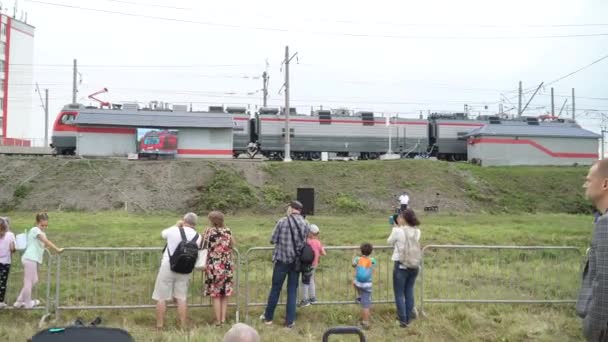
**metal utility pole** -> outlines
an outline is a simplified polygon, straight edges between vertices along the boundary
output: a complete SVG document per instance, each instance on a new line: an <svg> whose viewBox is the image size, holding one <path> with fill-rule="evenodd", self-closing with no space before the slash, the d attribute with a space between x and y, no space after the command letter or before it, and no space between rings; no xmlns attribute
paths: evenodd
<svg viewBox="0 0 608 342"><path fill-rule="evenodd" d="M388 127L388 140L389 138L388 144L388 148L387 155L391 155L393 154L392 147L392 133L391 120L391 116L389 113L386 123Z"/></svg>
<svg viewBox="0 0 608 342"><path fill-rule="evenodd" d="M559 112L558 117L560 117L567 103L568 99L566 98Z"/></svg>
<svg viewBox="0 0 608 342"><path fill-rule="evenodd" d="M521 116L521 114L526 110L528 106L531 102L544 83L545 82L541 82L541 83L537 88L532 96L526 104L520 113L520 118Z"/></svg>
<svg viewBox="0 0 608 342"><path fill-rule="evenodd" d="M522 100L523 94L522 83L523 82L519 81L519 98L518 113L518 117L521 117L522 113Z"/></svg>
<svg viewBox="0 0 608 342"><path fill-rule="evenodd" d="M45 89L45 103L44 107L45 113L45 121L44 142L44 147L48 147L49 145L48 135L49 117L49 93L48 89Z"/></svg>
<svg viewBox="0 0 608 342"><path fill-rule="evenodd" d="M290 112L289 83L289 64L291 60L298 54L296 53L290 57L289 54L289 48L287 45L285 48L285 58L284 62L285 66L285 82L284 86L285 90L285 106L284 110L285 112L285 137L284 158L284 162L291 162L290 136L289 121Z"/></svg>
<svg viewBox="0 0 608 342"><path fill-rule="evenodd" d="M263 76L263 107L267 107L268 88L268 77L269 79L267 72L265 71L262 76Z"/></svg>
<svg viewBox="0 0 608 342"><path fill-rule="evenodd" d="M48 89L45 89L45 99L43 100L38 83L36 83L36 92L38 93L41 103L42 108L44 109L45 116L45 120L44 141L44 147L49 146L48 141L48 117L49 119L48 110Z"/></svg>
<svg viewBox="0 0 608 342"><path fill-rule="evenodd" d="M75 104L77 103L77 91L78 93L77 86L77 73L78 75L77 68L77 61L75 58L73 61L73 82L72 99L72 103Z"/></svg>
<svg viewBox="0 0 608 342"><path fill-rule="evenodd" d="M551 91L551 115L554 116L555 116L555 112L554 95L554 89L552 86Z"/></svg>
<svg viewBox="0 0 608 342"><path fill-rule="evenodd" d="M600 159L604 159L605 151L605 134L607 131L603 129L602 128L601 135L601 152Z"/></svg>
<svg viewBox="0 0 608 342"><path fill-rule="evenodd" d="M575 88L572 88L572 120L574 120L576 119L575 110L576 112L575 99Z"/></svg>

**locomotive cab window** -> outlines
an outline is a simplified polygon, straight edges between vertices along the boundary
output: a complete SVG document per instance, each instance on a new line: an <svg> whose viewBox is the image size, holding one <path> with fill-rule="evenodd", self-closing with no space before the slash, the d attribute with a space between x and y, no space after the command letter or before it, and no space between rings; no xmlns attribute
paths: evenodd
<svg viewBox="0 0 608 342"><path fill-rule="evenodd" d="M76 117L74 114L64 114L61 119L61 123L67 125L73 125Z"/></svg>
<svg viewBox="0 0 608 342"><path fill-rule="evenodd" d="M361 114L364 127L365 126L372 126L375 124L374 115L374 114L370 112L371 113L363 113Z"/></svg>
<svg viewBox="0 0 608 342"><path fill-rule="evenodd" d="M319 118L320 124L328 125L331 124L331 113L329 112L319 112L318 116Z"/></svg>

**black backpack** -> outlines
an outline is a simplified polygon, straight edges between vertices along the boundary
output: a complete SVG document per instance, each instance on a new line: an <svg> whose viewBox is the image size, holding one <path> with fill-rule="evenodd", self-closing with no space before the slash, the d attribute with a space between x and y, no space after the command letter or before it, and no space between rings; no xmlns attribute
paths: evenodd
<svg viewBox="0 0 608 342"><path fill-rule="evenodd" d="M182 240L181 241L176 248L172 256L168 249L167 251L170 262L170 269L174 272L182 274L190 274L194 269L198 255L199 245L198 247L197 241L199 236L197 233L192 240L188 241L185 234L183 227L179 227Z"/></svg>
<svg viewBox="0 0 608 342"><path fill-rule="evenodd" d="M291 220L293 219L293 222L298 232L298 236L300 240L304 241L304 245L302 249L298 251L296 249L296 257L301 263L305 265L312 264L314 257L314 252L311 246L306 242L306 237L302 237L300 227L295 219L290 216L288 218L288 224L290 228L291 232L292 244L294 245L294 249L297 246L295 242L293 228L292 230Z"/></svg>

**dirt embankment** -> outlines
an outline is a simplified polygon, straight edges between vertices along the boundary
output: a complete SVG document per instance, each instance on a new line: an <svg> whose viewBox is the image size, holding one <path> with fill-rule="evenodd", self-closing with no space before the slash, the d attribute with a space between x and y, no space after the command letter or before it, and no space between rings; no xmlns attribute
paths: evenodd
<svg viewBox="0 0 608 342"><path fill-rule="evenodd" d="M181 160L161 161L132 161L116 159L66 159L50 157L16 157L0 156L0 207L2 211L21 210L36 211L40 210L83 211L118 210L145 212L198 210L203 211L215 208L226 210L250 210L254 212L269 212L278 210L288 200L294 197L298 187L315 187L315 204L317 213L345 213L369 210L387 211L396 204L396 196L405 190L410 193L413 207L420 210L428 206L438 206L440 211L463 212L488 210L511 211L554 211L581 212L588 211L589 207L582 197L581 183L587 168L480 168L468 165L422 160L342 162L297 162L286 164L278 162Z"/></svg>

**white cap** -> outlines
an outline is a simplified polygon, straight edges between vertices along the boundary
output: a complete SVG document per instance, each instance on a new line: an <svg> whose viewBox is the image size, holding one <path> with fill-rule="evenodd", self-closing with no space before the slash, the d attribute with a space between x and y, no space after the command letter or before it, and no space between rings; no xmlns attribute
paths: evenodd
<svg viewBox="0 0 608 342"><path fill-rule="evenodd" d="M319 229L317 225L313 224L311 224L310 227L310 232L314 234L318 234L319 233Z"/></svg>

